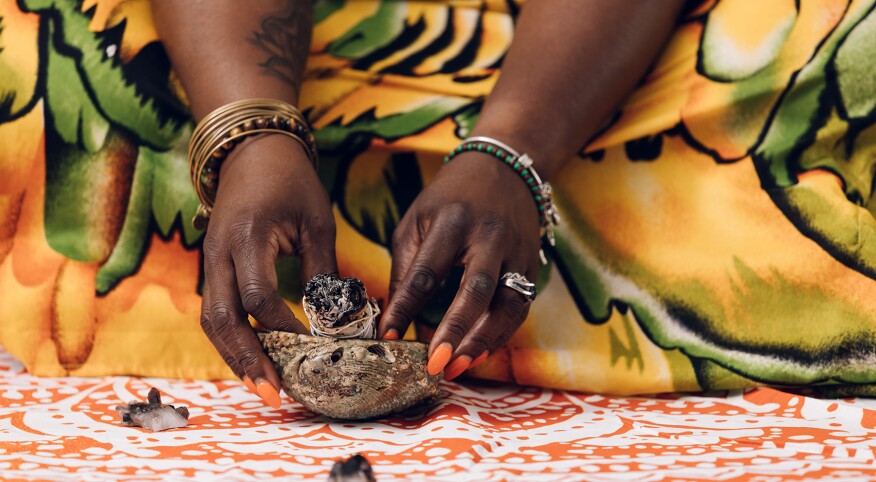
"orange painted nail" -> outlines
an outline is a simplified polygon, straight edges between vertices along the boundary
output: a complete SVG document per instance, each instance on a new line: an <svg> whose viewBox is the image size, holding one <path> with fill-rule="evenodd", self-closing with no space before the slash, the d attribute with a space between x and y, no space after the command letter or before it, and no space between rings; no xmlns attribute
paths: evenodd
<svg viewBox="0 0 876 482"><path fill-rule="evenodd" d="M280 408L281 404L281 400L278 391L268 381L262 381L257 384L257 393L262 398L265 403L273 408Z"/></svg>
<svg viewBox="0 0 876 482"><path fill-rule="evenodd" d="M452 353L452 346L446 342L438 346L434 351L430 357L427 366L427 372L432 376L438 375L444 368L450 360Z"/></svg>
<svg viewBox="0 0 876 482"><path fill-rule="evenodd" d="M456 378L468 369L471 363L471 357L464 355L453 360L447 367L444 372L444 380L450 381Z"/></svg>
<svg viewBox="0 0 876 482"><path fill-rule="evenodd" d="M244 376L242 380L247 388L254 394L258 396L260 396L257 389L255 385L249 377L245 376Z"/></svg>
<svg viewBox="0 0 876 482"><path fill-rule="evenodd" d="M388 340L398 340L399 336L398 332L394 329L390 329L383 335L383 339Z"/></svg>
<svg viewBox="0 0 876 482"><path fill-rule="evenodd" d="M484 352L471 362L469 369L473 368L484 362L487 358L489 354L488 350Z"/></svg>

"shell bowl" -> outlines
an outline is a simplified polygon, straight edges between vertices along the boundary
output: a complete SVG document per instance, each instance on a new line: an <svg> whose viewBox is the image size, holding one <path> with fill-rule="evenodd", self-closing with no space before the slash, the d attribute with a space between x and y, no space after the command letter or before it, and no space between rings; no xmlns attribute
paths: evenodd
<svg viewBox="0 0 876 482"><path fill-rule="evenodd" d="M362 339L338 339L327 337L316 337L292 333L275 331L258 334L262 345L281 378L283 390L296 401L313 411L331 418L345 420L363 420L376 418L402 411L438 396L440 376L430 376L426 371L427 345L417 342Z"/></svg>

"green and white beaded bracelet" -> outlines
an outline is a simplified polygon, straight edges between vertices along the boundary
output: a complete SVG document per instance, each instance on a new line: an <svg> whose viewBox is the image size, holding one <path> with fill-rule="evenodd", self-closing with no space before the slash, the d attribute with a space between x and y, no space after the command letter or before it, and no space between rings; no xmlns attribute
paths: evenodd
<svg viewBox="0 0 876 482"><path fill-rule="evenodd" d="M540 234L543 240L550 246L555 246L555 240L553 229L559 222L560 218L552 200L552 188L548 182L543 182L533 167L533 160L525 153L521 154L512 148L497 140L482 136L477 136L466 139L455 149L448 154L444 159L445 164L464 152L472 151L481 152L492 156L509 166L520 176L529 188L538 209L540 225ZM547 262L543 249L539 251L542 264Z"/></svg>

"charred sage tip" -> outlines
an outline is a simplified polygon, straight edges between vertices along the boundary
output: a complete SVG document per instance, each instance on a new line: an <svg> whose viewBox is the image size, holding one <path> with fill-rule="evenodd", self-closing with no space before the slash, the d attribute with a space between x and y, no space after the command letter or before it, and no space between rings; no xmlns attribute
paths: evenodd
<svg viewBox="0 0 876 482"><path fill-rule="evenodd" d="M363 282L356 277L342 278L332 274L318 274L305 284L304 291L303 305L310 324L311 333L315 336L325 336L337 338L376 338L377 326L377 318L380 312L375 300L369 298Z"/></svg>

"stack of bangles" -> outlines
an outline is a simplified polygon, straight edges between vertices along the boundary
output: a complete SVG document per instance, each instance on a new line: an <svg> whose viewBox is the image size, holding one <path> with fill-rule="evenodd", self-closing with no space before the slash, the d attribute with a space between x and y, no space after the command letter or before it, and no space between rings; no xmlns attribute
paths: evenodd
<svg viewBox="0 0 876 482"><path fill-rule="evenodd" d="M190 166L190 176L200 203L193 221L195 228L201 230L206 228L216 196L221 165L231 151L248 136L266 133L275 133L289 136L301 144L310 159L316 168L317 154L315 139L310 128L301 113L290 104L274 99L248 99L230 103L216 109L199 122L191 137L188 154Z"/></svg>
<svg viewBox="0 0 876 482"><path fill-rule="evenodd" d="M471 151L480 152L493 156L513 169L522 179L530 190L539 213L540 229L540 237L550 246L555 246L555 240L553 229L559 222L560 218L552 200L552 188L548 182L543 182L532 166L533 160L525 153L521 154L512 148L497 140L487 137L479 136L465 139L460 145L445 157L444 162L448 163L462 153ZM547 260L543 249L539 249L539 254L542 264L546 264Z"/></svg>

